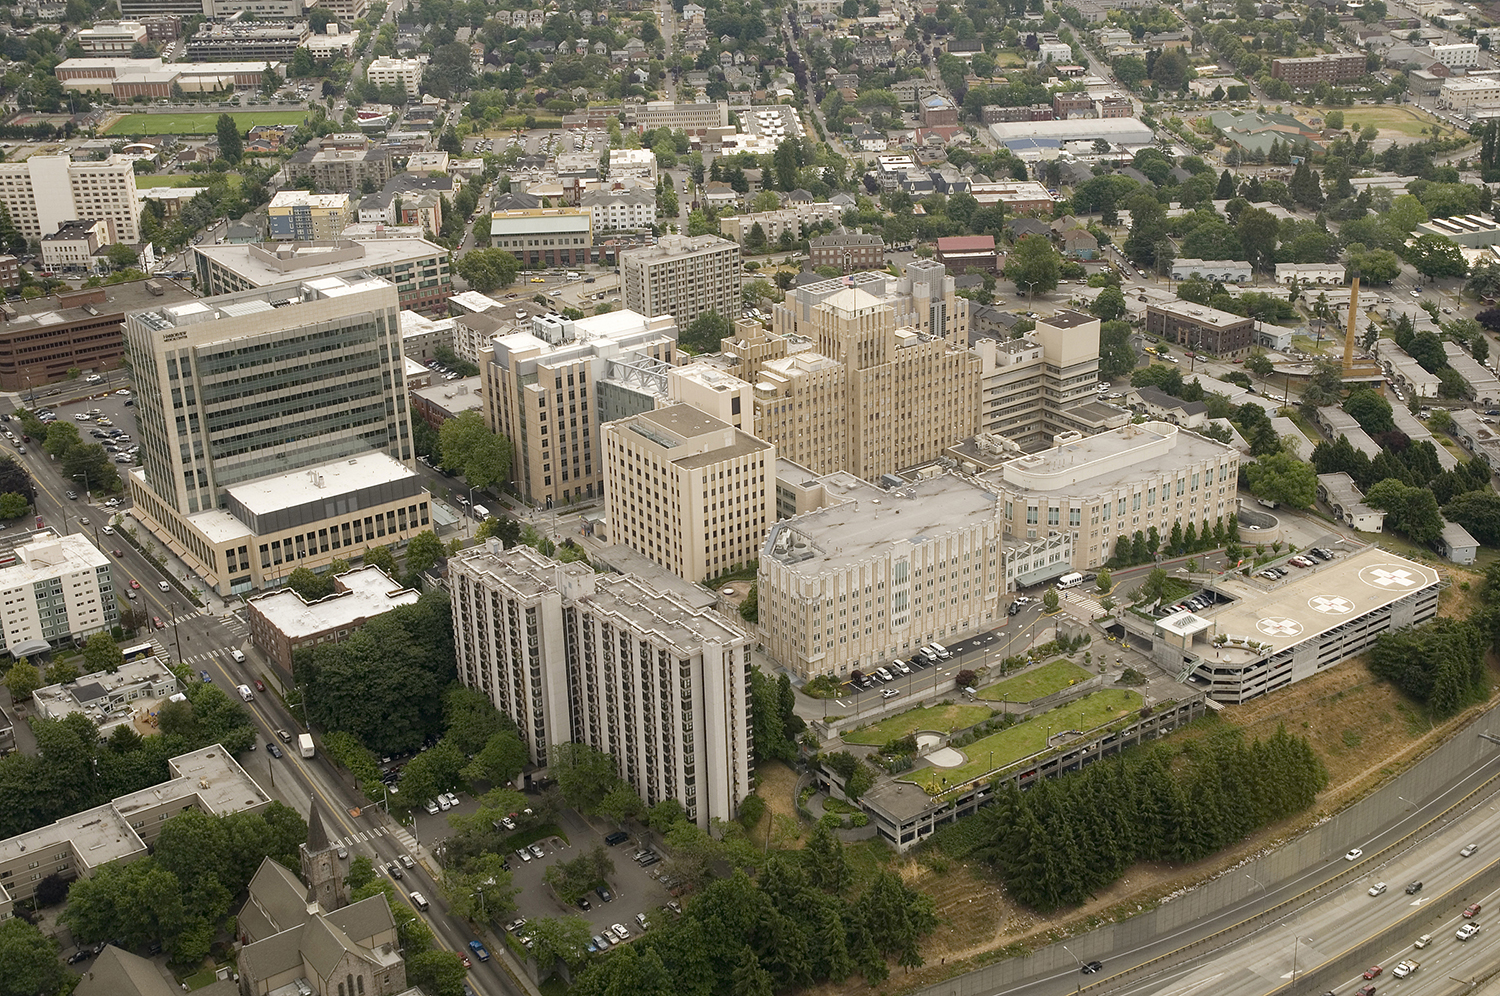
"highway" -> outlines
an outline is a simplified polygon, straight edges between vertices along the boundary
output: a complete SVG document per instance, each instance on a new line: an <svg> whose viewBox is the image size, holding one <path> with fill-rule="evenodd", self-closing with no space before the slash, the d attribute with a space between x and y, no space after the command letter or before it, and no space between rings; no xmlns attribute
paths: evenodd
<svg viewBox="0 0 1500 996"><path fill-rule="evenodd" d="M112 561L116 590L123 604L143 609L148 617L160 617L167 627L148 634L159 650L197 673L204 670L228 694L236 697L235 686L262 680L268 690L244 705L257 730L257 748L236 758L245 770L270 794L307 817L311 799L319 803L330 838L347 844L351 858L364 853L381 869L404 853L411 853L419 864L394 885L402 896L416 889L432 903L428 912L416 912L433 931L436 946L466 953L469 940L479 936L468 924L447 915L447 906L436 883L437 868L426 850L377 805L370 805L321 753L309 760L299 756L294 737L306 728L279 697L281 678L249 644L249 630L241 609L209 595L207 608L199 610L178 590L160 591L160 570L123 536L99 536L101 550ZM98 504L87 504L81 487L61 476L58 466L35 444L19 459L34 476L37 516L61 531L98 530L113 519L111 513ZM494 957L488 962L475 962L468 974L470 983L480 996L510 996L524 992L503 966L505 941L492 935L481 935ZM57 386L58 395L38 397L66 420L85 403L105 405L102 387L71 383ZM117 413L114 422L134 434L134 420ZM264 748L275 740L285 756L274 760ZM294 738L288 745L276 741L275 730L288 730ZM236 663L228 652L234 648L246 651L245 663ZM11 411L23 400L0 401L0 410ZM153 548L159 546L137 525L136 534ZM133 525L126 508L121 533ZM74 488L81 494L77 501L65 497ZM128 589L129 579L139 580L140 589ZM137 599L126 602L126 591L133 591ZM87 527L78 522L79 516L89 520Z"/></svg>
<svg viewBox="0 0 1500 996"><path fill-rule="evenodd" d="M1004 986L987 985L985 968L921 990L923 996L1063 996L1088 990L1111 995L1256 996L1273 993L1352 993L1365 969L1379 964L1385 971L1373 982L1381 992L1398 987L1402 996L1466 992L1469 980L1493 970L1500 929L1492 934L1485 915L1500 913L1500 846L1492 843L1500 821L1500 748L1482 749L1481 758L1419 805L1395 796L1397 816L1364 839L1340 840L1325 853L1305 853L1323 836L1315 829L1276 846L1277 857L1290 857L1299 869L1278 882L1255 878L1265 855L1223 872L1244 899L1179 918L1183 925L1132 945L1124 941L1143 925L1128 921L1074 936L1018 962L995 966L1009 975ZM1455 939L1462 911L1471 901L1483 904L1478 936L1464 943ZM1393 978L1390 972L1403 957L1417 960L1422 968L1404 981ZM1169 898L1168 903L1195 902L1191 892L1211 887L1205 883ZM1093 959L1103 961L1103 972L1084 975L1078 966ZM1419 952L1412 943L1423 934L1432 934L1432 943ZM1477 853L1465 859L1458 852L1469 842L1479 842ZM1458 735L1472 738L1488 724L1483 720ZM1385 893L1371 897L1367 891L1376 882L1388 883ZM1415 880L1424 883L1420 892L1408 896L1404 887ZM1344 854L1357 847L1363 854L1351 863Z"/></svg>

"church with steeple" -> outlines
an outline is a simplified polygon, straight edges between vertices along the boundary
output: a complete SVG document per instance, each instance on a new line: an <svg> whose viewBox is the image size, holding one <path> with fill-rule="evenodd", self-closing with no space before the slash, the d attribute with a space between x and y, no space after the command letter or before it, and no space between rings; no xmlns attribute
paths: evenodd
<svg viewBox="0 0 1500 996"><path fill-rule="evenodd" d="M405 967L389 902L383 892L351 904L343 864L337 855L337 845L329 839L316 799L310 803L308 839L300 847L300 877L271 857L264 860L248 885L249 898L238 915L240 986L241 996L264 996L291 984L301 993L322 996L393 996L407 991Z"/></svg>

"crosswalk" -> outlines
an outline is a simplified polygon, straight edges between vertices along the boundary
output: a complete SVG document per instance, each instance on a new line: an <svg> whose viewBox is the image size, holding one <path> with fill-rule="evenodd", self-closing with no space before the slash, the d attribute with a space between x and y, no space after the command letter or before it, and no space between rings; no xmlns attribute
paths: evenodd
<svg viewBox="0 0 1500 996"><path fill-rule="evenodd" d="M388 835L383 827L376 827L366 831L360 831L342 838L337 841L347 847L360 843L371 841L378 837L382 837Z"/></svg>

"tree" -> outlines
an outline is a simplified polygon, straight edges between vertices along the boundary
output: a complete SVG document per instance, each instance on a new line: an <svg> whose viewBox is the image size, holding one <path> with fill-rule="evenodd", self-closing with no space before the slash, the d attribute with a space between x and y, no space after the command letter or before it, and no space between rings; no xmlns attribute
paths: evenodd
<svg viewBox="0 0 1500 996"><path fill-rule="evenodd" d="M116 243L105 248L101 254L113 270L118 271L138 266L140 262L135 249L129 245L121 243Z"/></svg>
<svg viewBox="0 0 1500 996"><path fill-rule="evenodd" d="M1274 370L1274 366L1271 360L1263 354L1256 353L1245 360L1245 368L1261 378L1270 377Z"/></svg>
<svg viewBox="0 0 1500 996"><path fill-rule="evenodd" d="M606 796L621 781L614 756L584 744L576 743L563 743L552 746L549 767L553 770L564 798L570 806L588 814L596 812Z"/></svg>
<svg viewBox="0 0 1500 996"><path fill-rule="evenodd" d="M1055 587L1050 587L1044 592L1042 600L1043 605L1048 612L1053 612L1058 609L1060 602L1060 598Z"/></svg>
<svg viewBox="0 0 1500 996"><path fill-rule="evenodd" d="M58 958L57 942L43 935L38 928L17 915L0 923L0 965L5 965L5 971L0 973L0 996L35 996L39 994L55 994L72 990L64 985L69 976Z"/></svg>
<svg viewBox="0 0 1500 996"><path fill-rule="evenodd" d="M42 686L41 675L37 668L23 658L14 663L5 674L4 682L11 695L13 702L22 703L29 699L34 691Z"/></svg>
<svg viewBox="0 0 1500 996"><path fill-rule="evenodd" d="M114 674L125 663L123 653L108 632L101 632L91 635L83 648L83 658L89 672L106 671Z"/></svg>
<svg viewBox="0 0 1500 996"><path fill-rule="evenodd" d="M578 916L540 917L532 923L533 943L533 953L542 976L549 974L558 959L574 967L583 964L587 957L592 931L588 923Z"/></svg>
<svg viewBox="0 0 1500 996"><path fill-rule="evenodd" d="M417 534L409 540L406 555L406 563L408 574L414 577L436 565L444 556L445 550L442 540L437 537L434 531L429 529Z"/></svg>
<svg viewBox="0 0 1500 996"><path fill-rule="evenodd" d="M1105 321L1101 324L1100 341L1099 378L1114 378L1126 376L1135 368L1137 357L1130 340L1132 330L1129 322L1124 320Z"/></svg>
<svg viewBox="0 0 1500 996"><path fill-rule="evenodd" d="M680 337L679 345L693 353L714 353L720 349L721 339L728 336L731 331L730 322L715 311L706 311L699 314Z"/></svg>
<svg viewBox="0 0 1500 996"><path fill-rule="evenodd" d="M439 431L439 439L442 465L447 469L459 471L472 488L486 488L508 481L512 454L511 442L507 437L490 431L483 415L479 411L470 410L444 422Z"/></svg>
<svg viewBox="0 0 1500 996"><path fill-rule="evenodd" d="M1057 288L1061 260L1057 251L1046 238L1038 235L1027 235L1022 238L1009 253L1003 275L1015 284L1018 291L1033 296L1037 291L1047 293Z"/></svg>
<svg viewBox="0 0 1500 996"><path fill-rule="evenodd" d="M1410 486L1395 478L1387 478L1376 483L1366 493L1366 503L1386 512L1386 525L1403 533L1414 542L1425 544L1434 541L1441 533L1443 521L1435 496L1429 488Z"/></svg>
<svg viewBox="0 0 1500 996"><path fill-rule="evenodd" d="M1457 243L1445 237L1436 235L1422 235L1411 241L1404 250L1404 256L1418 271L1431 279L1443 277L1463 277L1467 272L1467 264Z"/></svg>
<svg viewBox="0 0 1500 996"><path fill-rule="evenodd" d="M1259 498L1299 509L1310 507L1316 498L1316 470L1286 451L1277 451L1245 466L1244 471L1252 493Z"/></svg>
<svg viewBox="0 0 1500 996"><path fill-rule="evenodd" d="M1103 594L1107 594L1112 590L1113 586L1112 573L1106 568L1101 568L1098 572L1096 580L1096 587L1099 592Z"/></svg>
<svg viewBox="0 0 1500 996"><path fill-rule="evenodd" d="M406 962L406 978L408 985L420 987L424 993L430 993L434 996L464 996L464 982L467 972L457 954L448 950L431 949L409 957Z"/></svg>
<svg viewBox="0 0 1500 996"><path fill-rule="evenodd" d="M216 123L216 130L219 146L219 153L222 158L231 163L238 163L243 155L243 141L234 118L229 113L221 113L218 117Z"/></svg>
<svg viewBox="0 0 1500 996"><path fill-rule="evenodd" d="M1103 321L1115 321L1125 318L1128 312L1124 296L1119 287L1111 285L1104 288L1095 299L1090 309L1093 313Z"/></svg>
<svg viewBox="0 0 1500 996"><path fill-rule="evenodd" d="M513 254L503 248L473 249L458 259L454 266L455 271L477 292L486 293L514 284L519 270L519 262Z"/></svg>
<svg viewBox="0 0 1500 996"><path fill-rule="evenodd" d="M1252 269L1264 269L1273 261L1280 230L1280 222L1268 211L1261 208L1248 207L1241 211L1236 226L1240 241Z"/></svg>

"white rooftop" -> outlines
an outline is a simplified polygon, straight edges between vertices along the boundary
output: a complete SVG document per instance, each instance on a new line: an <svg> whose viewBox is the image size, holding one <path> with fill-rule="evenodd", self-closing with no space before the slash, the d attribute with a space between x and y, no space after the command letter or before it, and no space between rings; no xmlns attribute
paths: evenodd
<svg viewBox="0 0 1500 996"><path fill-rule="evenodd" d="M411 469L382 452L371 452L364 455L289 473L267 477L230 487L225 490L249 512L256 515L265 515L283 509L296 507L320 500L330 502L343 495L416 476Z"/></svg>
<svg viewBox="0 0 1500 996"><path fill-rule="evenodd" d="M401 587L376 566L366 566L336 575L336 580L343 590L309 603L293 590L285 589L256 596L250 600L268 622L293 641L349 626L401 606L416 604L420 596L415 590Z"/></svg>
<svg viewBox="0 0 1500 996"><path fill-rule="evenodd" d="M81 572L93 573L109 564L109 559L82 534L77 533L59 536L43 531L23 545L15 548L16 561L11 566L0 569L0 593L27 588L38 581Z"/></svg>

